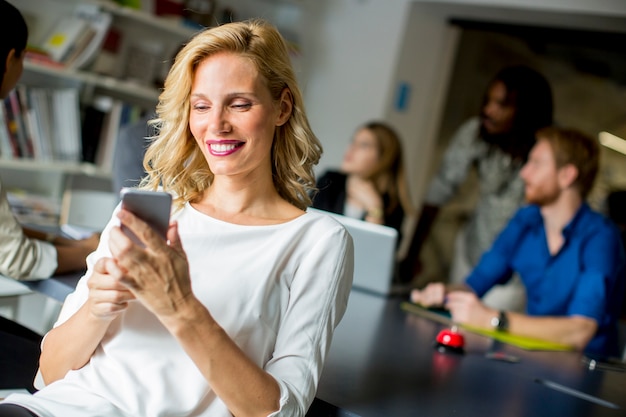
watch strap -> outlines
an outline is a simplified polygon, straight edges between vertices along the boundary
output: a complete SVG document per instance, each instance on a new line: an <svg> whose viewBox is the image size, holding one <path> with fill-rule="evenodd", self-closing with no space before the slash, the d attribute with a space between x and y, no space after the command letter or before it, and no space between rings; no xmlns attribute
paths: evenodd
<svg viewBox="0 0 626 417"><path fill-rule="evenodd" d="M504 310L500 310L498 316L493 317L491 320L491 324L494 328L495 330L499 331L504 332L508 331L509 325L508 316Z"/></svg>

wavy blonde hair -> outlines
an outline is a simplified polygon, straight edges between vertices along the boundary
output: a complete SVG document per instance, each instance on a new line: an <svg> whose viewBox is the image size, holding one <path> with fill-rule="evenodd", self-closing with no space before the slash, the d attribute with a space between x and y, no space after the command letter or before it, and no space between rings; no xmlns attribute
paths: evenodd
<svg viewBox="0 0 626 417"><path fill-rule="evenodd" d="M287 122L276 128L272 146L272 163L273 183L280 196L300 209L304 209L311 204L309 192L315 189L314 165L318 163L322 153L322 146L312 131L305 113L303 100L290 59L287 44L274 26L260 18L247 21L231 23L205 30L199 33L178 53L166 79L156 110L157 118L149 122L157 127L159 133L153 138L144 158L144 167L148 175L141 184L141 188L156 189L160 186L166 191L173 192L175 205L178 209L187 202L197 201L211 184L214 177L202 152L192 135L188 124L190 111L190 95L195 72L202 61L213 55L224 52L234 53L250 59L266 81L272 97L278 102L285 87L290 91L293 103L292 113Z"/></svg>

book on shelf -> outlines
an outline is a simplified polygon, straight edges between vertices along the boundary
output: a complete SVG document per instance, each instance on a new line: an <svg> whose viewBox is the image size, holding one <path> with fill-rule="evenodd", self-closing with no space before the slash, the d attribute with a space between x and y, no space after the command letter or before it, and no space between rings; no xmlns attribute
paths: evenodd
<svg viewBox="0 0 626 417"><path fill-rule="evenodd" d="M0 105L0 157L3 159L13 159L18 155L19 151L16 147L16 145L11 139L10 134L6 120L4 105Z"/></svg>
<svg viewBox="0 0 626 417"><path fill-rule="evenodd" d="M110 106L103 118L103 122L102 127L98 141L98 145L96 149L95 160L95 164L107 172L111 172L112 168L113 158L115 147L118 137L122 118L122 114L124 105L122 101L113 99L111 102Z"/></svg>
<svg viewBox="0 0 626 417"><path fill-rule="evenodd" d="M20 107L20 112L22 124L24 131L27 144L31 153L30 157L34 159L43 159L41 143L36 118L26 86L20 84L15 87L14 92L16 93Z"/></svg>
<svg viewBox="0 0 626 417"><path fill-rule="evenodd" d="M90 28L88 22L76 16L64 16L59 20L42 45L42 47L49 55L52 59L58 62L63 62L76 44L84 37L88 35Z"/></svg>
<svg viewBox="0 0 626 417"><path fill-rule="evenodd" d="M82 159L81 120L78 89L70 87L52 89L26 86L19 84L2 103L3 122L0 126L3 130L0 134L2 157L8 159L27 158L44 161L54 160L78 162Z"/></svg>
<svg viewBox="0 0 626 417"><path fill-rule="evenodd" d="M78 39L74 43L63 60L63 61L68 67L72 67L75 63L81 56L89 44L93 39L96 34L95 30L90 27L84 31Z"/></svg>
<svg viewBox="0 0 626 417"><path fill-rule="evenodd" d="M28 45L26 50L25 59L26 61L40 65L45 66L56 68L63 68L66 66L59 62L58 62L51 58L47 52L41 48L32 45Z"/></svg>
<svg viewBox="0 0 626 417"><path fill-rule="evenodd" d="M53 135L55 147L55 159L62 161L80 162L82 154L81 148L82 146L80 135L81 131L80 109L78 91L76 88L57 88L52 91L52 105Z"/></svg>
<svg viewBox="0 0 626 417"><path fill-rule="evenodd" d="M23 158L33 158L32 146L25 130L25 126L21 109L21 105L15 88L9 94L3 101L5 116L5 121L10 140L13 144L13 149L16 150L15 156Z"/></svg>
<svg viewBox="0 0 626 417"><path fill-rule="evenodd" d="M33 129L38 132L34 135L38 138L39 154L35 156L42 160L50 161L55 159L55 152L54 143L52 135L51 102L51 92L45 88L29 88L28 93L30 100L30 104L33 110Z"/></svg>
<svg viewBox="0 0 626 417"><path fill-rule="evenodd" d="M109 109L107 103L101 104L99 99L97 97L94 103L85 106L81 133L82 143L82 161L95 164L97 151L99 146L102 131L106 115Z"/></svg>
<svg viewBox="0 0 626 417"><path fill-rule="evenodd" d="M96 4L77 4L74 15L88 22L91 30L93 31L93 36L76 55L68 59L67 65L73 68L84 68L93 62L101 49L106 37L112 22L112 15L108 12L104 11L101 7Z"/></svg>
<svg viewBox="0 0 626 417"><path fill-rule="evenodd" d="M143 111L140 106L132 105L108 96L96 96L92 103L86 106L81 113L78 88L60 88L32 87L19 84L5 101L0 102L0 157L4 159L15 159L26 158L41 161L89 162L106 172L112 171L114 153L120 131L123 126L137 121L142 117ZM22 139L18 139L17 129L21 130Z"/></svg>
<svg viewBox="0 0 626 417"><path fill-rule="evenodd" d="M142 117L143 111L139 106L129 104L107 96L96 96L92 104L85 108L82 135L83 161L93 163L105 172L111 172L113 165L113 158L119 138L120 130L128 124L138 121Z"/></svg>
<svg viewBox="0 0 626 417"><path fill-rule="evenodd" d="M93 60L101 46L112 20L110 13L104 11L96 4L78 4L72 15L61 17L41 45L41 49L45 51L53 61L72 68L83 68ZM37 55L33 52L30 57L37 61ZM36 62L45 62L40 59Z"/></svg>

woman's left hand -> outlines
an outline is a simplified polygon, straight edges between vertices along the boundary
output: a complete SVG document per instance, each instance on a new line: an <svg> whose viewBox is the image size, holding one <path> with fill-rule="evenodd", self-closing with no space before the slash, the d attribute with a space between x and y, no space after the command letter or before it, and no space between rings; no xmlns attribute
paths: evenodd
<svg viewBox="0 0 626 417"><path fill-rule="evenodd" d="M140 302L157 316L162 319L174 315L185 303L193 298L189 273L189 267L186 255L181 244L176 222L170 223L167 234L167 242L160 237L149 225L128 211L122 209L118 214L118 219L145 243L145 249L136 244L118 227L113 228L110 235L109 246L113 256L120 268L115 277L131 291Z"/></svg>
<svg viewBox="0 0 626 417"><path fill-rule="evenodd" d="M381 197L372 181L364 179L355 175L351 175L348 179L347 184L347 192L349 197L356 200L361 205L367 209L378 208L382 208L383 203Z"/></svg>

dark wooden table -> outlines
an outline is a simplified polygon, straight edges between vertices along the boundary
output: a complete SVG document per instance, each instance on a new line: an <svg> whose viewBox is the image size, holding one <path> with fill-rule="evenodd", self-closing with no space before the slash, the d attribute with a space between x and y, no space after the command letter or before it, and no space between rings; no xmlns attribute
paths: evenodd
<svg viewBox="0 0 626 417"><path fill-rule="evenodd" d="M308 417L386 417L419 416L426 417L461 416L552 417L557 416L580 417L606 417L626 416L626 372L590 370L583 361L583 354L576 352L528 351L465 331L465 354L441 353L432 347L436 336L446 326L436 321L403 311L400 306L404 298L380 296L352 289L347 311L335 334L318 389L317 398L310 411ZM73 290L81 274L72 274L28 283L29 287L61 301ZM510 363L486 358L486 354L495 351L515 356L520 362ZM552 388L555 384L594 398L595 402Z"/></svg>
<svg viewBox="0 0 626 417"><path fill-rule="evenodd" d="M583 354L576 352L529 351L495 341L487 337L465 332L465 354L440 353L432 345L439 331L447 326L440 323L402 310L400 306L403 299L376 296L353 289L346 314L336 330L317 393L318 398L343 410L362 417L379 416L418 416L425 417L462 416L551 417L558 416L579 417L626 416L626 372L590 370L583 362ZM578 391L607 403L603 405L551 388L554 384ZM493 351L502 352L518 357L520 362L510 363L486 358L486 354Z"/></svg>

